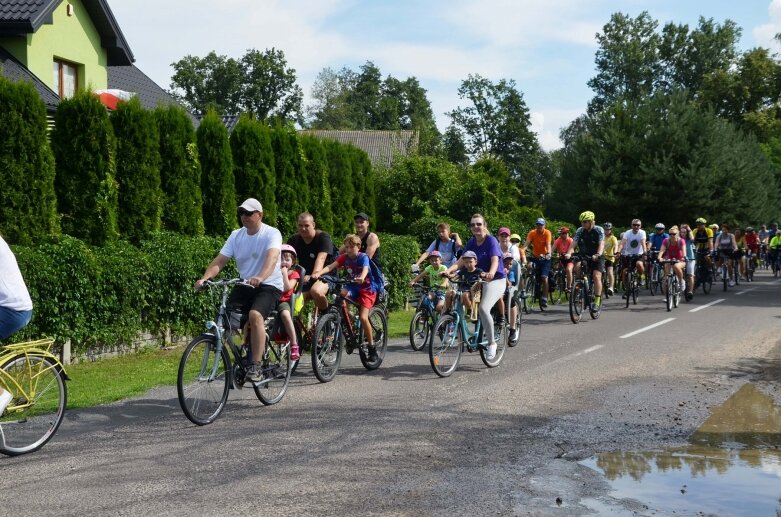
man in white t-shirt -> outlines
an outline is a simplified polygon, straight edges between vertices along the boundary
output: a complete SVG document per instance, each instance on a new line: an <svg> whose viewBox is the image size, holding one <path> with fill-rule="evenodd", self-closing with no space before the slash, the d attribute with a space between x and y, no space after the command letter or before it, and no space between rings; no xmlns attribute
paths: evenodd
<svg viewBox="0 0 781 517"><path fill-rule="evenodd" d="M15 257L9 246L4 239L0 236L0 340L4 340L28 324L32 315L32 302ZM11 393L0 387L0 416L12 398Z"/></svg>
<svg viewBox="0 0 781 517"><path fill-rule="evenodd" d="M631 224L631 230L623 232L618 249L622 262L622 280L626 286L627 273L632 264L631 263L633 259L641 281L644 277L644 267L643 256L646 249L647 237L646 232L642 229L640 219L634 219Z"/></svg>
<svg viewBox="0 0 781 517"><path fill-rule="evenodd" d="M208 266L203 276L195 284L196 289L202 289L205 282L218 274L231 258L235 258L240 277L246 280L252 287L238 285L231 293L226 305L240 308L243 313L248 313L248 323L251 328L251 343L252 363L246 373L246 379L252 382L260 382L263 378L260 362L264 353L266 337L265 320L276 305L281 295L283 287L280 266L280 253L282 242L282 236L278 229L262 223L263 212L261 203L256 199L250 197L237 208L243 227L233 231L228 238L217 256Z"/></svg>

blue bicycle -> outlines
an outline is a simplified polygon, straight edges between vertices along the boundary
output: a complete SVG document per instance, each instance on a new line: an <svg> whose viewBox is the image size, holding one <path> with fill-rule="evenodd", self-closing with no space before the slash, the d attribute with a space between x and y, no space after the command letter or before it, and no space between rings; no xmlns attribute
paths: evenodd
<svg viewBox="0 0 781 517"><path fill-rule="evenodd" d="M462 352L465 348L469 352L479 351L483 362L487 367L492 368L499 365L505 352L508 341L508 326L504 321L500 322L495 321L495 334L497 349L494 357L489 360L487 356L487 348L489 344L484 335L480 319L478 317L474 324L474 330L470 330L469 321L465 315L463 305L459 296L455 296L451 313L442 315L434 326L430 343L429 352L430 363L435 373L441 377L448 377L455 371L459 363ZM505 307L510 308L510 298L508 292L505 296ZM470 285L459 281L458 286Z"/></svg>
<svg viewBox="0 0 781 517"><path fill-rule="evenodd" d="M435 308L435 301L431 299L431 295L437 291L417 282L414 286L415 294L418 299L416 311L410 323L409 334L409 338L410 344L413 350L418 351L422 350L429 341L433 329L439 315Z"/></svg>

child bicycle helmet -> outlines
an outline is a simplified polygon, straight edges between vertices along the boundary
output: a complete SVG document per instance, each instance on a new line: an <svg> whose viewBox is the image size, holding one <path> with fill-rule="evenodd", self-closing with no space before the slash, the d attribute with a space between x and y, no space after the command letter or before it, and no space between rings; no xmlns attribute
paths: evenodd
<svg viewBox="0 0 781 517"><path fill-rule="evenodd" d="M298 257L296 251L291 245L287 244L282 244L280 254L286 252L292 253L294 257Z"/></svg>

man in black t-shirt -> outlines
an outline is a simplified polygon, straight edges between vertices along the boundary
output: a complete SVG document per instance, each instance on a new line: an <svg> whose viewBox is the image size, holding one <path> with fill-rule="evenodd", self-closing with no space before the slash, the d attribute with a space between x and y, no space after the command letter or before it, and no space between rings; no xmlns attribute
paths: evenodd
<svg viewBox="0 0 781 517"><path fill-rule="evenodd" d="M306 269L302 290L306 301L312 299L320 310L325 310L328 305L327 295L329 287L327 283L319 281L312 282L310 278L311 274L322 269L334 261L335 249L330 236L325 232L316 229L313 216L306 212L298 216L297 223L298 233L288 239L287 244L291 245L296 251L299 264Z"/></svg>

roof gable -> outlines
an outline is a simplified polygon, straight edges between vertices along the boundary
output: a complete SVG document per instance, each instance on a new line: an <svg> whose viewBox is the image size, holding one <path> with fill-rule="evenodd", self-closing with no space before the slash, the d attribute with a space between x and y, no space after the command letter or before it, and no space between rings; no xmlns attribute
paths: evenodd
<svg viewBox="0 0 781 517"><path fill-rule="evenodd" d="M43 24L52 22L52 13L61 4L63 0L0 0L0 36L21 36L36 32ZM119 66L132 64L135 60L133 55L106 0L81 0L100 36L102 46L107 50L108 66Z"/></svg>
<svg viewBox="0 0 781 517"><path fill-rule="evenodd" d="M0 48L0 74L9 80L18 81L24 81L32 84L46 105L47 110L51 112L55 111L60 101L59 97L54 91L41 81L23 65L1 47Z"/></svg>

